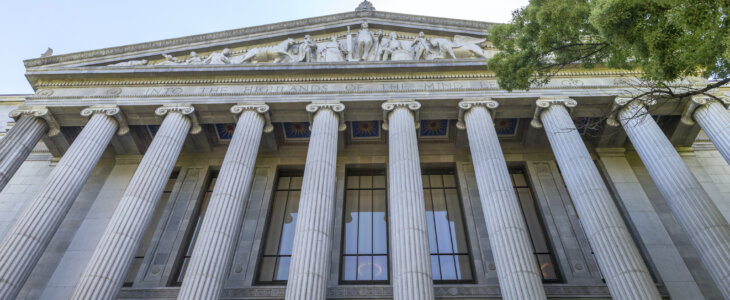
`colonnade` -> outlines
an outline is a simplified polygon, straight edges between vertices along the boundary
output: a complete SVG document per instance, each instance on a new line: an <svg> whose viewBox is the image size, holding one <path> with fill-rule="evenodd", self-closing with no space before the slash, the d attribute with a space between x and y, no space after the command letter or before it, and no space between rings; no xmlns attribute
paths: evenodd
<svg viewBox="0 0 730 300"><path fill-rule="evenodd" d="M568 189L613 299L660 299L656 286L570 116L570 109L578 104L575 100L564 97L544 97L537 100L533 127L544 128ZM201 130L192 105L166 105L155 110L163 122L130 182L73 294L73 299L116 299L135 250L139 245L187 135ZM467 131L483 210L503 299L546 299L540 273L530 242L528 231L515 195L491 115L500 106L496 101L485 98L461 100L458 127ZM117 106L92 106L82 111L89 121L0 245L0 299L12 299L17 295L115 133L124 134L128 130L122 111ZM237 126L225 156L198 239L178 299L219 299L231 263L250 188L262 133L273 130L265 103L243 103L230 108L238 117ZM389 137L389 208L393 299L434 299L425 208L417 139L419 101L383 102L383 126ZM697 250L703 263L726 298L730 296L730 227L654 121L641 103L617 97L618 123L623 127L671 210ZM341 103L323 102L307 105L312 125L288 280L286 299L326 299L333 234L338 129L343 131L345 106ZM46 108L21 108L11 115L20 120L0 143L0 191L43 136L58 133L58 125ZM730 161L730 114L721 103L699 99L685 117L700 124L722 154Z"/></svg>

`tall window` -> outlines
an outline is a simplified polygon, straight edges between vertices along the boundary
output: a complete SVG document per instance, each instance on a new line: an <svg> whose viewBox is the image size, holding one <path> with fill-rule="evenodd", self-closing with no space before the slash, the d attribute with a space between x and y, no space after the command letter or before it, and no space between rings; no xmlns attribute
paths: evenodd
<svg viewBox="0 0 730 300"><path fill-rule="evenodd" d="M376 171L347 171L344 216L344 231L341 281L355 283L388 283L388 248L386 183L384 170Z"/></svg>
<svg viewBox="0 0 730 300"><path fill-rule="evenodd" d="M519 200L531 238L534 252L542 274L542 278L544 282L553 282L560 281L552 250L546 236L543 225L530 188L527 182L523 168L510 168L509 170L515 192Z"/></svg>
<svg viewBox="0 0 730 300"><path fill-rule="evenodd" d="M145 254L149 247L154 233L161 219L164 210L166 206L178 175L179 171L175 170L171 174L166 184L163 192L158 202L158 204L154 212L150 223L146 231L144 236L126 275L123 286L127 287L131 287L145 257Z"/></svg>
<svg viewBox="0 0 730 300"><path fill-rule="evenodd" d="M437 282L468 282L473 280L471 263L459 195L457 190L456 179L452 170L423 170L422 174L430 250L433 279Z"/></svg>
<svg viewBox="0 0 730 300"><path fill-rule="evenodd" d="M173 281L171 285L177 286L181 285L190 261L191 256L194 250L199 231L206 214L208 204L217 180L218 172L212 173L203 198L198 207L193 218L194 222L193 221L187 235L187 239L184 245L185 253L180 259L173 277Z"/></svg>
<svg viewBox="0 0 730 300"><path fill-rule="evenodd" d="M282 284L286 282L289 270L300 196L303 176L301 172L281 172L279 176L274 194L264 248L261 260L257 282L262 283L277 283Z"/></svg>

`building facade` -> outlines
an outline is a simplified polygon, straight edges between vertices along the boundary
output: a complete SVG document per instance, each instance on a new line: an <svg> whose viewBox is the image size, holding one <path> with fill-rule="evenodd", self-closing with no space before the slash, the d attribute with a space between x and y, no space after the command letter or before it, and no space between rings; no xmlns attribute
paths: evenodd
<svg viewBox="0 0 730 300"><path fill-rule="evenodd" d="M132 45L26 60L27 75L35 94L0 96L0 299L583 299L721 299L730 297L730 118L724 89L682 100L630 101L640 82L635 71L571 68L561 71L545 85L527 91L502 91L484 61L496 53L485 35L490 23L380 12L366 0L353 12ZM705 79L690 79L677 85L707 84Z"/></svg>

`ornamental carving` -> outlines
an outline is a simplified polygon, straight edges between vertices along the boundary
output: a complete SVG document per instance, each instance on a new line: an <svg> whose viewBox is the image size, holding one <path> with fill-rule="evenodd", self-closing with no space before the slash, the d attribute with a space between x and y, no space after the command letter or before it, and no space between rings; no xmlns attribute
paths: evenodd
<svg viewBox="0 0 730 300"><path fill-rule="evenodd" d="M382 29L372 30L367 22L362 22L358 31L354 33L348 25L346 34L326 37L315 40L308 34L298 41L293 38L288 38L275 45L251 48L246 51L234 52L227 48L202 57L192 50L187 56L179 57L168 54L162 54L163 60L155 62L151 62L146 59L141 59L115 63L107 65L114 67L123 67L153 65L159 66L180 65L213 65L236 64L279 63L342 62L373 61L417 61L448 60L468 58L488 59L492 56L494 51L485 50L487 39L456 35L452 38L436 37L430 37L421 32L416 37L403 37L394 32L385 33Z"/></svg>
<svg viewBox="0 0 730 300"><path fill-rule="evenodd" d="M127 134L129 131L128 123L124 115L119 107L115 105L94 105L84 109L80 112L81 116L86 117L90 117L95 114L102 114L108 117L110 117L117 121L118 126L117 135L121 136Z"/></svg>

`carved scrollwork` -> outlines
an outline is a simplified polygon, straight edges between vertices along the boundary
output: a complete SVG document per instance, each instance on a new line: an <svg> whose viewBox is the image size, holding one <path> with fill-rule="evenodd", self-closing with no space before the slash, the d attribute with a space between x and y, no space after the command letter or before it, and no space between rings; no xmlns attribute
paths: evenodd
<svg viewBox="0 0 730 300"><path fill-rule="evenodd" d="M193 106L188 104L167 104L162 106L155 109L155 115L163 117L172 112L176 112L188 117L191 122L191 126L190 133L195 135L201 132L202 128L199 122Z"/></svg>
<svg viewBox="0 0 730 300"><path fill-rule="evenodd" d="M17 121L22 115L30 115L37 118L41 118L44 122L45 121L49 129L47 135L50 137L60 134L60 126L56 120L47 107L43 106L22 106L10 112L9 117Z"/></svg>
<svg viewBox="0 0 730 300"><path fill-rule="evenodd" d="M385 131L389 129L389 115L398 108L405 108L413 112L414 116L415 126L417 130L420 126L420 118L419 109L421 108L421 104L414 100L399 100L395 101L388 101L381 104L381 108L383 109L383 118L382 127Z"/></svg>
<svg viewBox="0 0 730 300"><path fill-rule="evenodd" d="M489 112L493 114L494 110L499 107L499 103L487 97L488 98L472 99L467 99L463 100L458 103L459 111L458 120L456 124L456 127L461 130L466 130L466 125L464 119L465 114L472 108L475 106L482 106L486 108Z"/></svg>
<svg viewBox="0 0 730 300"><path fill-rule="evenodd" d="M706 105L713 102L717 102L721 104L727 108L730 103L727 98L723 95L719 94L713 94L714 97L706 95L697 95L692 97L683 113L681 118L681 122L687 125L691 126L695 124L694 118L694 114L696 110L702 106Z"/></svg>
<svg viewBox="0 0 730 300"><path fill-rule="evenodd" d="M630 95L626 95L622 96L618 96L614 99L614 103L612 107L610 115L607 117L606 122L608 126L617 127L621 126L619 119L619 112L628 107L633 107L639 105L646 105L650 106L656 104L656 100L651 98L643 99L637 99Z"/></svg>
<svg viewBox="0 0 730 300"><path fill-rule="evenodd" d="M230 112L236 115L239 115L248 110L257 112L257 113L261 114L264 119L264 125L263 132L268 133L272 132L274 128L271 122L270 114L269 112L270 108L268 105L261 103L241 103L230 108Z"/></svg>
<svg viewBox="0 0 730 300"><path fill-rule="evenodd" d="M333 111L338 117L339 124L338 129L340 131L345 131L346 127L344 116L345 105L341 103L337 102L328 102L324 103L312 103L307 105L305 109L309 113L310 129L311 131L311 124L313 124L313 119L315 114L321 109L329 109Z"/></svg>
<svg viewBox="0 0 730 300"><path fill-rule="evenodd" d="M127 121L119 107L115 105L95 105L84 109L80 112L81 116L86 117L90 117L95 114L102 114L108 117L110 117L117 121L118 126L117 135L124 135L128 133L129 129Z"/></svg>
<svg viewBox="0 0 730 300"><path fill-rule="evenodd" d="M532 127L537 128L542 128L543 126L540 117L542 111L548 108L552 105L556 104L565 106L569 111L573 108L577 106L577 101L571 98L567 97L540 97L536 102L536 109L532 120L530 123Z"/></svg>

